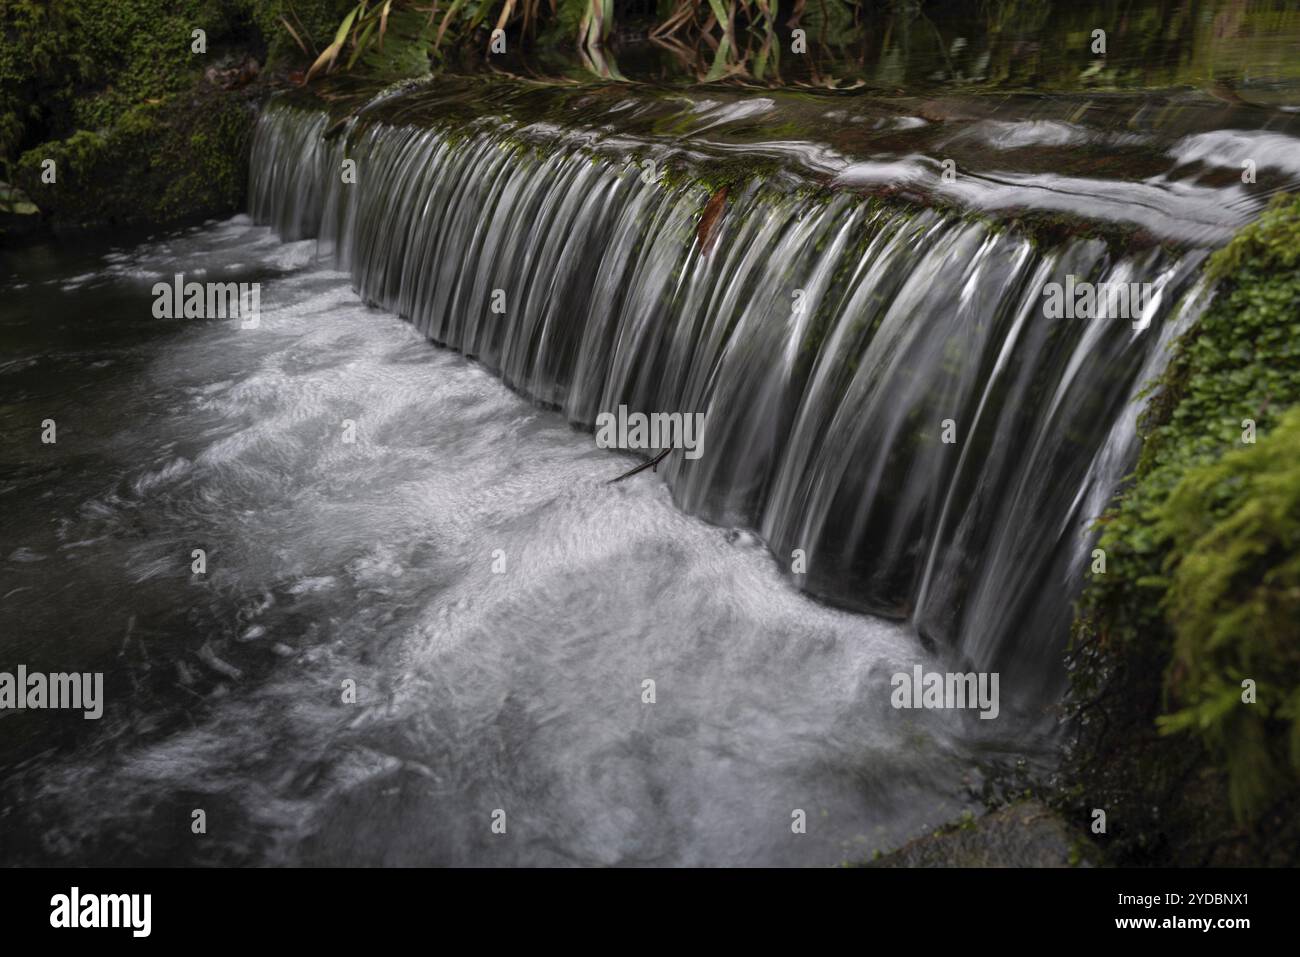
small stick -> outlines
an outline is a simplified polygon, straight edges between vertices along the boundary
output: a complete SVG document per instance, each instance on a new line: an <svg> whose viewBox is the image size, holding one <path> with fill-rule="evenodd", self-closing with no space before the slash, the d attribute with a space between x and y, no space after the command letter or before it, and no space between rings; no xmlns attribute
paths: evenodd
<svg viewBox="0 0 1300 957"><path fill-rule="evenodd" d="M655 458L639 465L606 483L607 484L613 484L630 477L648 468L657 471L657 466L669 453L672 450L670 446L657 454Z"/></svg>

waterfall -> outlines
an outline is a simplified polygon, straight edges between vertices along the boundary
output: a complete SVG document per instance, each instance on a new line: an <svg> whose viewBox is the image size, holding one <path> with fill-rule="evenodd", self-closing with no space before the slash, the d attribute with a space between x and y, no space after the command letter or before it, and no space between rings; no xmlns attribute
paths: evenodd
<svg viewBox="0 0 1300 957"><path fill-rule="evenodd" d="M1170 341L1202 307L1196 281L1206 248L1153 243L1124 245L1083 234L1048 241L1026 229L947 204L924 204L850 189L812 189L767 176L732 182L711 235L701 237L701 212L715 191L694 177L649 177L643 164L587 145L557 126L530 140L509 123L452 124L421 120L415 108L334 121L324 111L277 100L263 112L252 152L252 213L287 239L316 236L320 253L348 272L361 298L406 318L429 339L476 359L515 389L589 430L601 411L705 412L705 453L695 462L673 453L659 469L680 508L714 523L756 529L800 589L838 606L912 620L921 636L949 650L961 668L1001 672L1004 700L1044 703L1060 692L1072 600L1091 569L1089 528L1133 461L1138 390L1160 369ZM1047 318L1043 289L1069 280L1150 285L1140 320ZM355 183L339 174L348 158L355 163Z"/></svg>

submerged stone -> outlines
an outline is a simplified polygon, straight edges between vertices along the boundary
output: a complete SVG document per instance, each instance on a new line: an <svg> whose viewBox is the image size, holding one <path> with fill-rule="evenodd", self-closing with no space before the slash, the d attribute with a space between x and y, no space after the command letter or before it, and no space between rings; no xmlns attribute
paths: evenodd
<svg viewBox="0 0 1300 957"><path fill-rule="evenodd" d="M984 868L1029 867L1048 868L1097 866L1101 861L1100 853L1085 832L1072 825L1057 812L1037 800L1026 800L991 812L979 818L967 818L935 833L912 841L895 851L861 865L867 867L961 867Z"/></svg>

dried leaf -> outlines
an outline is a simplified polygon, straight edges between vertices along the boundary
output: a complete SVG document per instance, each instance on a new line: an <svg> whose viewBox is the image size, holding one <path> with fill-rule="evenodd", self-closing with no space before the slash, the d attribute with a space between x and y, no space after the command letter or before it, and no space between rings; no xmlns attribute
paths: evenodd
<svg viewBox="0 0 1300 957"><path fill-rule="evenodd" d="M697 228L697 242L701 257L706 257L716 240L718 223L725 208L725 204L729 187L723 186L714 195L705 206Z"/></svg>
<svg viewBox="0 0 1300 957"><path fill-rule="evenodd" d="M279 19L301 50L305 56L310 56L308 49L297 32L288 21L282 15Z"/></svg>

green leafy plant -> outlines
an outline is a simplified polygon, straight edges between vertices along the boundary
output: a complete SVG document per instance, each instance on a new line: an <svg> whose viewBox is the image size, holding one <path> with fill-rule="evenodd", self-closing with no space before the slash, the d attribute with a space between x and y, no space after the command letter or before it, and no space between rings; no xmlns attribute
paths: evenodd
<svg viewBox="0 0 1300 957"><path fill-rule="evenodd" d="M1107 806L1128 823L1127 850L1133 854L1167 840L1186 848L1227 842L1226 825L1208 837L1206 821L1228 819L1250 826L1270 815L1289 821L1300 791L1300 453L1300 197L1280 195L1269 209L1208 261L1205 277L1215 284L1214 299L1197 324L1176 343L1170 366L1153 391L1142 423L1143 449L1132 480L1099 524L1110 573L1095 577L1083 594L1074 642L1070 705L1081 735L1067 775L1096 806ZM1244 442L1245 419L1255 423L1257 442ZM1242 700L1246 680L1254 682L1255 703Z"/></svg>
<svg viewBox="0 0 1300 957"><path fill-rule="evenodd" d="M1157 720L1164 733L1195 733L1227 768L1232 806L1239 820L1254 818L1295 781L1300 768L1300 410L1290 410L1267 436L1216 461L1189 470L1154 516L1157 533L1170 541L1169 587L1163 607L1174 634L1174 655L1168 681L1171 698L1183 707Z"/></svg>

